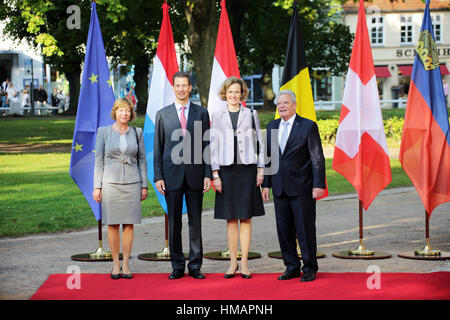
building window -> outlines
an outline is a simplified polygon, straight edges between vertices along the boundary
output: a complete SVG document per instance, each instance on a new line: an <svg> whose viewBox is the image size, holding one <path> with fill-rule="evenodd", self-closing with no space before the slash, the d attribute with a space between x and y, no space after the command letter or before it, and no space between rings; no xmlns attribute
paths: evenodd
<svg viewBox="0 0 450 320"><path fill-rule="evenodd" d="M442 32L441 23L442 19L441 15L433 15L431 16L434 30L435 40L438 43L440 43L442 38Z"/></svg>
<svg viewBox="0 0 450 320"><path fill-rule="evenodd" d="M413 42L413 31L412 16L401 16L400 33L400 40L401 44L412 44Z"/></svg>
<svg viewBox="0 0 450 320"><path fill-rule="evenodd" d="M372 17L370 20L370 27L369 25L370 32L371 44L374 45L382 45L384 42L384 22L383 17Z"/></svg>

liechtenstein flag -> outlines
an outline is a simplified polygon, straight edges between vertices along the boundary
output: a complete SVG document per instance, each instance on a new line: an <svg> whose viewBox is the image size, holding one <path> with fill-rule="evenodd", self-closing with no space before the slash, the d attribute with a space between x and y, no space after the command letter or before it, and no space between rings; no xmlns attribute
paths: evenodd
<svg viewBox="0 0 450 320"><path fill-rule="evenodd" d="M157 50L153 65L153 69L146 112L146 116L143 133L145 145L147 164L148 178L154 189L161 206L166 213L167 211L167 204L164 196L156 190L154 181L153 150L155 127L155 119L157 111L175 102L175 94L173 88L173 75L179 71L169 14L169 7L166 2L162 5L163 13L163 17L159 37Z"/></svg>
<svg viewBox="0 0 450 320"><path fill-rule="evenodd" d="M96 10L96 3L92 1L91 8L91 14L82 79L72 146L70 168L69 173L82 192L89 204L97 220L101 220L101 205L94 201L92 196L93 190L93 182L95 159L95 148L97 131L98 127L108 125L113 123L110 113L115 100L112 88L112 85L98 18Z"/></svg>
<svg viewBox="0 0 450 320"><path fill-rule="evenodd" d="M421 30L419 36L411 79L400 150L400 162L416 188L429 216L439 204L450 201L450 138L448 114L445 101L437 50L434 38L429 6L430 0L427 0Z"/></svg>

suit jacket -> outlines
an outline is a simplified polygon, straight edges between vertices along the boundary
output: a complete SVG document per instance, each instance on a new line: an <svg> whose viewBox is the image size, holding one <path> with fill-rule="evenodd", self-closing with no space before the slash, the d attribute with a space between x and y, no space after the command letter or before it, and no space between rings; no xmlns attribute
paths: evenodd
<svg viewBox="0 0 450 320"><path fill-rule="evenodd" d="M129 183L142 182L142 188L148 188L147 171L147 167L144 142L142 136L142 128L135 128L131 126L126 134L127 148L125 154L122 154L119 147L120 141L120 134L112 129L112 125L103 127L99 127L97 133L95 155L94 180L94 188L102 188L102 182L125 184Z"/></svg>
<svg viewBox="0 0 450 320"><path fill-rule="evenodd" d="M279 169L272 175L266 175L262 187L272 188L272 191L275 196L281 196L283 192L288 196L299 196L312 195L312 188L325 188L325 162L319 133L317 125L314 121L296 115L295 119L286 144L283 155L279 147L277 130L282 119L277 119L270 122L267 126L267 148L268 162L265 167L270 167L273 161L279 161Z"/></svg>
<svg viewBox="0 0 450 320"><path fill-rule="evenodd" d="M191 103L189 109L186 131L186 135L183 138L180 121L174 103L158 111L156 115L155 125L154 148L154 182L164 179L166 191L178 191L182 186L185 177L190 188L197 190L202 190L205 177L211 178L211 166L203 159L209 159L209 134L210 122L207 110L198 105Z"/></svg>
<svg viewBox="0 0 450 320"><path fill-rule="evenodd" d="M224 108L211 114L211 170L220 170L220 166L232 165L234 158L234 133L232 124L228 109ZM258 158L256 158L256 146L254 142L254 136L252 116L250 109L241 106L236 131L238 144L237 147L242 164L257 164L258 167L264 167L264 151L260 128L259 118L254 110L254 117L257 140L260 146L259 151Z"/></svg>

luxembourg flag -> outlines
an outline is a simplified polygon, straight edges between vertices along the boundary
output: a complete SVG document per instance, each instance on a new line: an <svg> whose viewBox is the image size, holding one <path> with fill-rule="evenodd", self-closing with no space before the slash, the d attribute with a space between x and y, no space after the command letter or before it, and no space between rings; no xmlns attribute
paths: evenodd
<svg viewBox="0 0 450 320"><path fill-rule="evenodd" d="M218 92L223 82L229 77L234 76L240 78L240 74L238 65L231 31L227 12L225 0L221 0L221 13L219 25L212 71L208 103L208 110L211 117L213 112L226 106L226 101L222 101L218 95Z"/></svg>
<svg viewBox="0 0 450 320"><path fill-rule="evenodd" d="M169 7L166 2L162 5L163 13L163 18L159 38L157 50L153 65L153 72L150 87L145 122L143 131L147 161L148 174L148 178L152 185L159 201L164 211L167 212L167 204L164 196L156 190L154 181L153 156L153 150L155 127L155 118L157 111L170 104L175 101L175 95L173 89L173 75L179 71L177 60L171 25L168 11Z"/></svg>
<svg viewBox="0 0 450 320"><path fill-rule="evenodd" d="M382 119L374 66L365 15L363 0L360 0L359 14L355 38L345 87L339 127L337 134L332 168L345 177L355 188L366 211L371 203L380 191L384 189L392 180L386 140Z"/></svg>

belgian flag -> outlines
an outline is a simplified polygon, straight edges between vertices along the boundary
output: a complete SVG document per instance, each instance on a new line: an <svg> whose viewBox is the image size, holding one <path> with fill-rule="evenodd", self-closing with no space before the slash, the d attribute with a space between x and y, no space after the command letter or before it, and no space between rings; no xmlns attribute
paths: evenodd
<svg viewBox="0 0 450 320"><path fill-rule="evenodd" d="M297 1L294 1L293 10L288 38L288 42L280 91L288 89L294 92L296 96L297 108L296 112L300 116L311 120L317 122L311 86L309 72L306 57L303 38L300 25L298 19ZM328 197L328 187L326 187L323 195L318 200ZM279 118L280 117L277 110L275 118Z"/></svg>
<svg viewBox="0 0 450 320"><path fill-rule="evenodd" d="M300 25L298 20L297 1L294 1L293 10L290 26L287 49L285 60L283 73L280 90L288 89L294 92L297 98L297 114L316 122L316 116L310 80L309 72L307 64L303 38ZM279 118L278 111L275 118Z"/></svg>

